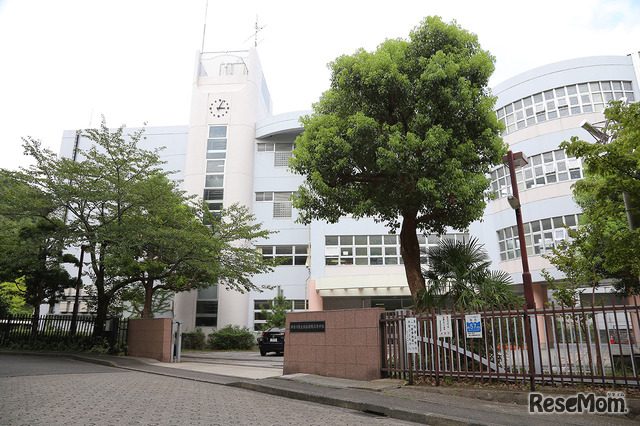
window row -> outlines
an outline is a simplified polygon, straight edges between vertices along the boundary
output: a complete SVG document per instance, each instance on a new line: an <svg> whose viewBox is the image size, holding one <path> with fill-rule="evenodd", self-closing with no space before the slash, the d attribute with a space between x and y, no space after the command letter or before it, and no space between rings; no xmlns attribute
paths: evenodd
<svg viewBox="0 0 640 426"><path fill-rule="evenodd" d="M519 191L565 181L577 180L583 178L583 168L582 161L572 156L568 156L563 150L555 150L528 157L528 164L516 169L516 178ZM491 191L495 193L498 197L503 197L512 194L510 173L507 164L499 167L491 172Z"/></svg>
<svg viewBox="0 0 640 426"><path fill-rule="evenodd" d="M550 253L552 249L556 247L558 242L569 238L567 228L572 229L576 229L579 223L580 214L553 217L529 222L524 224L525 241L528 255L541 255L546 253ZM516 226L512 226L497 231L501 261L516 259L521 257L518 231Z"/></svg>
<svg viewBox="0 0 640 426"><path fill-rule="evenodd" d="M557 118L578 114L603 111L609 101L618 100L625 97L631 102L635 101L631 81L597 81L564 86L531 95L496 110L498 118L505 126L505 135L532 125Z"/></svg>
<svg viewBox="0 0 640 426"><path fill-rule="evenodd" d="M277 245L273 246L258 246L257 249L262 255L263 259L277 259L280 261L280 265L293 265L302 266L306 265L309 254L309 247L306 245Z"/></svg>
<svg viewBox="0 0 640 426"><path fill-rule="evenodd" d="M219 212L222 208L225 164L226 160L227 130L227 126L210 126L207 143L205 185L204 196L204 200L208 203L210 211Z"/></svg>
<svg viewBox="0 0 640 426"><path fill-rule="evenodd" d="M388 235L353 235L325 236L325 264L330 266L339 265L402 265L403 261L400 251L400 242L399 235L390 234ZM420 261L426 265L428 258L428 251L430 247L437 246L441 239L452 239L460 241L468 240L468 234L456 233L457 234L433 235L417 235L422 256Z"/></svg>
<svg viewBox="0 0 640 426"><path fill-rule="evenodd" d="M267 318L266 314L261 313L263 309L270 310L271 308L272 300L254 300L254 330L259 331L263 329L263 325L267 323ZM290 300L286 299L285 301L287 305L286 307L287 311L292 312L299 312L307 310L308 306L305 300Z"/></svg>

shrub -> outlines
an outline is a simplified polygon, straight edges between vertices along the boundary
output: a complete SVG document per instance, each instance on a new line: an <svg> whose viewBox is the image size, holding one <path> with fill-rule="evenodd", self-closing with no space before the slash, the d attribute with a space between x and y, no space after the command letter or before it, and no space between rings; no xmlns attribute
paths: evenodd
<svg viewBox="0 0 640 426"><path fill-rule="evenodd" d="M251 330L246 327L241 328L237 325L229 325L219 330L213 332L208 335L207 346L212 349L221 350L249 350L255 343L255 337Z"/></svg>
<svg viewBox="0 0 640 426"><path fill-rule="evenodd" d="M204 333L201 328L196 328L195 331L182 333L182 348L185 349L201 350L204 349L206 338Z"/></svg>

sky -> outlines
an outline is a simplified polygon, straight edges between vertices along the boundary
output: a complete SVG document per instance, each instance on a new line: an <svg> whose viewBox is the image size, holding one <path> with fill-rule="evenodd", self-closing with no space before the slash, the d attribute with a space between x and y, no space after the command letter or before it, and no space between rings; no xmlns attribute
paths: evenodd
<svg viewBox="0 0 640 426"><path fill-rule="evenodd" d="M481 46L496 58L496 69L490 81L490 87L529 69L562 60L594 55L625 55L640 50L640 0L536 0L532 2L459 0L438 1L428 0L325 0L321 1L257 0L152 0L0 0L0 167L14 170L31 162L22 153L22 138L28 136L41 140L43 145L58 153L63 130L98 126L103 115L110 127L139 126L187 125L197 53L247 49L255 44L255 27L258 22L257 48L273 102L274 113L311 109L312 105L328 87L330 74L327 64L342 54L353 54L359 47L371 51L386 39L404 37L427 16L438 15L448 22L455 20L463 28L477 35Z"/></svg>

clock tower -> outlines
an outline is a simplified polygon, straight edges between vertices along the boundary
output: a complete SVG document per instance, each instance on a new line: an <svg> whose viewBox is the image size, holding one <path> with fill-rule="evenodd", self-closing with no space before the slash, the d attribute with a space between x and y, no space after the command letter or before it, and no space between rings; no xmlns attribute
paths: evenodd
<svg viewBox="0 0 640 426"><path fill-rule="evenodd" d="M184 189L188 194L196 195L207 203L214 214L222 209L235 203L251 207L253 199L253 179L255 143L255 123L272 114L270 97L256 50L252 49L245 51L198 53L192 90L192 99L184 180ZM188 293L176 294L174 311L176 319L182 320L186 331L199 327L206 329L221 328L229 324L249 326L249 296L233 290L225 290L223 282L216 287Z"/></svg>

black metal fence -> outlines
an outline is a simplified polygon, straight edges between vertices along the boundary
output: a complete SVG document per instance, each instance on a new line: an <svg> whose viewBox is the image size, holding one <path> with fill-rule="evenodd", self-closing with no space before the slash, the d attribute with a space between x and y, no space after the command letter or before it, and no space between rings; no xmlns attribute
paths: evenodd
<svg viewBox="0 0 640 426"><path fill-rule="evenodd" d="M104 326L104 332L100 337L94 333L95 316L78 315L74 323L72 316L64 315L48 315L36 317L29 315L9 315L0 318L0 347L6 347L57 350L105 350L110 353L126 352L128 321L115 318L107 319Z"/></svg>
<svg viewBox="0 0 640 426"><path fill-rule="evenodd" d="M552 304L535 310L509 309L484 311L440 310L417 315L409 311L383 313L381 320L384 338L383 374L410 379L415 376L433 379L437 385L443 379L451 380L468 379L476 381L491 381L540 383L556 385L619 385L627 387L640 387L640 307L634 305L585 307L556 306ZM408 331L417 335L407 335L407 318L415 318L415 329ZM413 348L407 352L407 337L412 340ZM474 321L473 332L469 334L469 321Z"/></svg>

